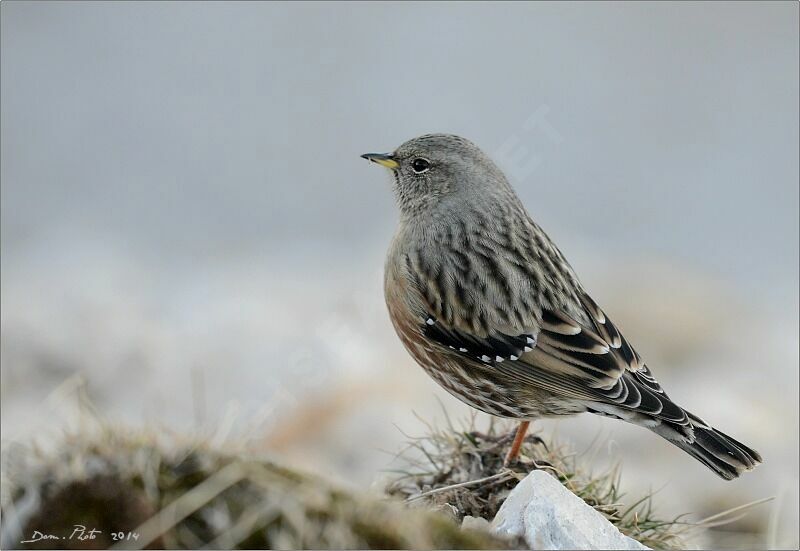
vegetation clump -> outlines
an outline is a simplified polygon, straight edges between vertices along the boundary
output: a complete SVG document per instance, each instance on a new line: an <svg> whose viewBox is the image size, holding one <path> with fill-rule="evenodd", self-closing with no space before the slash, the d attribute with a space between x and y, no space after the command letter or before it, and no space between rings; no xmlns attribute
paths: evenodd
<svg viewBox="0 0 800 551"><path fill-rule="evenodd" d="M350 493L317 478L242 451L212 449L205 441L177 442L174 437L107 427L90 435L83 432L63 439L49 451L17 445L3 452L2 548L44 549L53 548L81 549L109 547L191 549L205 547L221 549L324 548L355 549L450 549L507 548L509 543L480 530L464 530L449 517L432 511L410 509L394 500ZM73 534L77 524L96 531L92 539L82 539ZM23 544L35 531L60 537Z"/></svg>
<svg viewBox="0 0 800 551"><path fill-rule="evenodd" d="M310 548L369 549L498 549L523 547L524 541L508 541L490 534L483 520L463 522L467 517L491 521L515 485L534 469L547 469L567 488L605 516L625 534L652 548L680 548L686 531L699 525L676 520L661 520L653 511L651 494L625 507L618 469L597 475L581 469L579 458L565 447L529 434L519 460L507 468L502 465L513 431L513 425L491 423L486 431L475 430L474 419L463 429L430 427L428 436L412 439L400 458L408 468L391 480L384 497L345 491L315 476L280 465L233 442L213 446L208 439L189 437L165 431L137 431L97 421L50 442L45 448L34 445L4 444L2 460L2 492L0 496L1 548L45 549L148 548L192 549L202 547L227 549ZM719 524L731 512L740 513L752 503L706 519ZM22 543L36 532L60 537ZM83 533L75 535L76 525L86 527Z"/></svg>
<svg viewBox="0 0 800 551"><path fill-rule="evenodd" d="M410 438L409 447L401 453L403 461L411 466L411 470L401 472L387 487L388 494L448 513L458 520L469 516L492 520L506 498L517 483L535 469L546 469L572 492L601 513L623 533L652 548L680 548L683 544L681 537L693 526L679 519L661 520L653 511L652 493L627 506L623 504L623 495L620 490L620 468L599 474L588 472L580 467L578 457L565 446L555 443L547 443L538 435L530 434L526 437L519 459L507 468L503 467L503 461L514 434L514 424L491 422L485 432L475 430L474 418L461 431L449 423L447 428L441 429L429 426L429 434L419 438Z"/></svg>

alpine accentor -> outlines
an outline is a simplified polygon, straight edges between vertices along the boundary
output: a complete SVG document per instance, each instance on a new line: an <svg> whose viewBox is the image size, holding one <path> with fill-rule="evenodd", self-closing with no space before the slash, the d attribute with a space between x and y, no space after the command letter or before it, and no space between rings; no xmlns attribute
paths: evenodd
<svg viewBox="0 0 800 551"><path fill-rule="evenodd" d="M484 413L522 421L506 461L514 461L530 420L545 416L559 416L587 412L613 417L646 427L684 450L725 479L732 479L761 462L759 454L676 405L666 394L643 361L585 290L561 252L528 214L500 169L474 144L456 135L432 134L409 140L390 154L366 154L362 157L391 169L401 220L388 254L385 269L385 297L393 325L408 351L430 376L454 396Z"/></svg>

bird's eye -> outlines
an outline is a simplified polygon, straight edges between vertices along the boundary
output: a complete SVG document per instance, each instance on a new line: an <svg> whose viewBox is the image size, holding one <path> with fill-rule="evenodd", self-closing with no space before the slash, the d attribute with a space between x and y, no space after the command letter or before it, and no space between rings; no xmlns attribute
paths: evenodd
<svg viewBox="0 0 800 551"><path fill-rule="evenodd" d="M414 172L418 174L423 173L429 170L430 166L430 162L423 158L417 158L412 161L411 165Z"/></svg>

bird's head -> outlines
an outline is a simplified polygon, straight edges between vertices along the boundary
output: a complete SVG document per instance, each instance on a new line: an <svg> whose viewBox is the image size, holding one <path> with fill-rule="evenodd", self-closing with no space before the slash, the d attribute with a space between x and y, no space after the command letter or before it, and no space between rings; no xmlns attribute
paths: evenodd
<svg viewBox="0 0 800 551"><path fill-rule="evenodd" d="M488 206L496 195L507 195L511 190L503 174L487 155L471 142L456 135L444 134L429 134L406 141L393 152L384 154L370 153L361 156L366 159L381 165L391 170L394 178L394 189L401 212L408 217L418 217L446 211L452 207L463 208L464 204L477 207Z"/></svg>

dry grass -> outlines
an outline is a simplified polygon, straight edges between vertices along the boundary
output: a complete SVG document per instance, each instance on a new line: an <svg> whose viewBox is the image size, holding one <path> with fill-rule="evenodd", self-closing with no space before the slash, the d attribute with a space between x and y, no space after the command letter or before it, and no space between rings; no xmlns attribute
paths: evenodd
<svg viewBox="0 0 800 551"><path fill-rule="evenodd" d="M548 469L574 493L603 514L624 533L653 548L680 548L689 530L720 524L749 508L744 506L714 516L698 526L678 519L662 520L654 513L652 494L627 505L620 490L618 469L600 475L580 469L580 459L562 445L543 442L534 435L527 437L520 461L507 470L501 466L512 428L511 424L492 424L482 433L474 429L474 418L463 428L430 429L428 436L412 439L402 454L410 468L399 474L387 489L388 499L346 492L321 479L277 464L229 440L198 438L163 431L137 431L104 423L92 414L71 433L51 440L46 447L4 444L0 504L2 536L0 548L105 548L109 547L190 549L197 548L339 548L343 549L506 548L521 544L498 539L481 530L462 530L458 524L467 515L491 520L513 487L534 468ZM68 536L76 523L103 531L95 541L42 541L35 545L18 544L35 530ZM110 539L111 532L138 532L137 540L117 542Z"/></svg>
<svg viewBox="0 0 800 551"><path fill-rule="evenodd" d="M517 482L537 467L551 472L571 491L604 515L625 534L652 548L680 548L684 546L683 538L696 526L679 519L660 519L654 511L652 494L626 505L620 489L620 473L618 467L607 473L590 473L580 467L579 458L566 447L552 442L547 444L534 434L529 434L523 446L520 460L506 469L501 465L513 434L514 424L492 422L486 432L475 431L473 419L460 430L451 425L444 429L429 427L429 435L410 439L409 447L400 455L412 467L400 473L387 489L388 493L409 501L447 512L457 519L470 516L491 520Z"/></svg>
<svg viewBox="0 0 800 551"><path fill-rule="evenodd" d="M2 508L4 548L106 548L116 544L122 547L192 549L202 547L226 549L309 548L373 549L468 548L504 548L509 544L484 532L463 530L447 516L424 510L411 510L400 502L348 493L312 476L289 469L237 449L213 450L206 442L163 433L136 432L115 427L103 427L91 433L84 431L63 439L47 451L19 446L4 450ZM74 540L42 541L35 545L18 545L33 531L69 536L75 523L103 531L98 540L81 542ZM138 540L120 543L109 539L112 532L138 531Z"/></svg>

